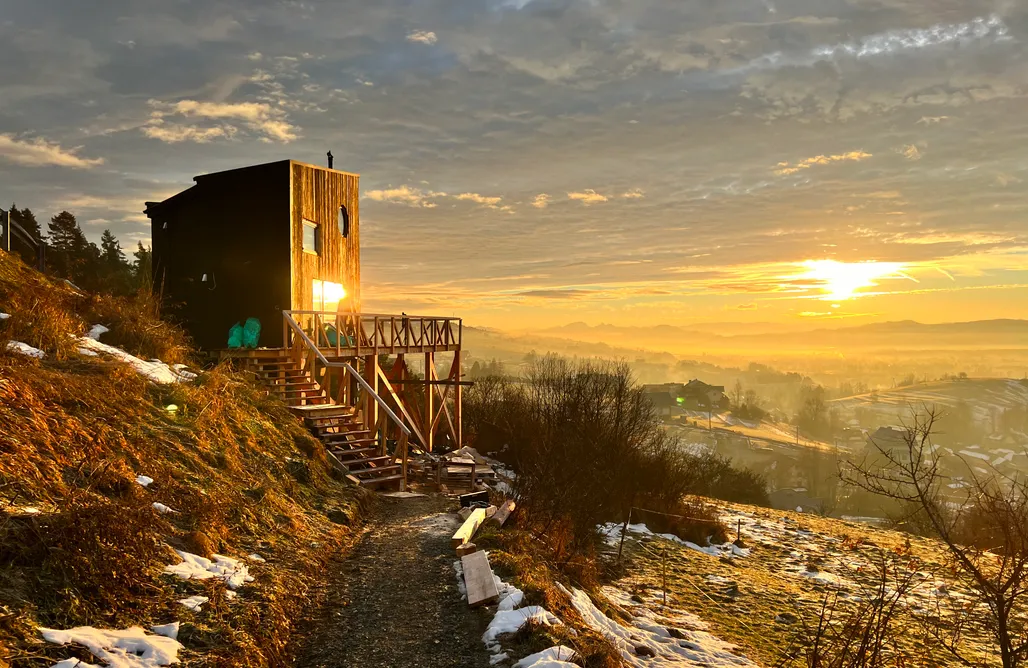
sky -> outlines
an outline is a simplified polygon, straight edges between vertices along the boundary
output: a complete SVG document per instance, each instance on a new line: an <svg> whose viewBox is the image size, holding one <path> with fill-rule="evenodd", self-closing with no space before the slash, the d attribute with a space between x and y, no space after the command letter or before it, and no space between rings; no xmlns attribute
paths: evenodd
<svg viewBox="0 0 1028 668"><path fill-rule="evenodd" d="M322 164L331 149L338 168L361 174L362 297L366 311L462 316L470 324L526 331L576 321L642 326L721 322L769 322L829 326L906 319L935 322L1028 317L1028 0L378 0L374 2L249 0L0 0L0 201L31 207L42 221L64 208L75 213L92 240L109 227L127 249L150 240L143 204L188 188L194 175L287 158Z"/></svg>

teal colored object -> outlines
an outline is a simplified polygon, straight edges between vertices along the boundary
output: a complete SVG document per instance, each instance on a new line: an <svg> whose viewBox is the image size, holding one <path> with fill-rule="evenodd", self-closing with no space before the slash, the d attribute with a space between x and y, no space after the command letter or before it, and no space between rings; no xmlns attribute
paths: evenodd
<svg viewBox="0 0 1028 668"><path fill-rule="evenodd" d="M339 339L336 328L330 324L324 328L326 338L330 346L336 346L337 340ZM341 344L345 347L351 347L355 346L353 337L342 335Z"/></svg>
<svg viewBox="0 0 1028 668"><path fill-rule="evenodd" d="M228 349L237 349L242 347L243 343L243 326L239 323L237 323L230 328L228 340Z"/></svg>
<svg viewBox="0 0 1028 668"><path fill-rule="evenodd" d="M242 346L251 349L257 348L261 329L261 325L259 320L251 317L246 320L242 330Z"/></svg>

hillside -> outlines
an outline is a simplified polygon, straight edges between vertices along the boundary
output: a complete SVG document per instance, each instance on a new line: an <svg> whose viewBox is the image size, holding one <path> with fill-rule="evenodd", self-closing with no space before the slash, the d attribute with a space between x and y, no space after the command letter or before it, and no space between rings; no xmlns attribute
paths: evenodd
<svg viewBox="0 0 1028 668"><path fill-rule="evenodd" d="M932 639L925 637L921 618L974 606L968 592L950 570L941 546L935 541L849 522L735 504L722 504L721 517L730 527L733 540L738 526L744 547L725 546L703 547L674 538L654 535L642 524L632 525L626 539L624 574L607 589L608 598L634 605L648 604L653 610L694 615L711 634L737 647L735 653L762 665L802 665L783 661L787 649L816 624L823 603L838 601L837 621L857 609L860 603L880 595L881 564L886 562L886 597L899 592L899 645L894 651L908 658L894 665L935 666L962 665ZM993 666L989 638L973 617L963 626L960 648ZM606 525L610 559L615 560L622 525ZM739 660L719 665L751 665Z"/></svg>
<svg viewBox="0 0 1028 668"><path fill-rule="evenodd" d="M279 401L271 400L244 378L223 367L188 372L149 359L189 363L190 352L180 332L156 319L147 302L88 295L42 276L0 252L0 336L0 666L48 666L127 661L126 652L141 652L143 657L115 665L150 666L156 657L198 666L279 666L290 662L291 638L311 601L308 595L328 558L347 542L361 512L354 490L333 479L321 447Z"/></svg>
<svg viewBox="0 0 1028 668"><path fill-rule="evenodd" d="M998 378L977 378L937 381L846 397L831 401L830 405L846 417L852 417L859 408L878 415L884 420L897 420L909 418L911 409L935 406L943 410L951 410L964 403L971 409L975 421L989 422L1001 411L1028 406L1028 381Z"/></svg>

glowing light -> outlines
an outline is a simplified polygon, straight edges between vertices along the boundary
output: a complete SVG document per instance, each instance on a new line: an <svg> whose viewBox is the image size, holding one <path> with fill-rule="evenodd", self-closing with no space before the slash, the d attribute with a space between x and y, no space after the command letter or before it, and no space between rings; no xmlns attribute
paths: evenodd
<svg viewBox="0 0 1028 668"><path fill-rule="evenodd" d="M331 282L314 279L313 284L313 302L315 310L333 312L338 311L340 302L345 298L346 292L343 286L338 283Z"/></svg>
<svg viewBox="0 0 1028 668"><path fill-rule="evenodd" d="M868 262L848 263L831 260L810 260L801 264L808 270L798 278L810 282L824 293L822 299L835 302L847 300L860 296L858 291L877 285L876 280L886 278L910 278L903 274L904 264L893 262Z"/></svg>

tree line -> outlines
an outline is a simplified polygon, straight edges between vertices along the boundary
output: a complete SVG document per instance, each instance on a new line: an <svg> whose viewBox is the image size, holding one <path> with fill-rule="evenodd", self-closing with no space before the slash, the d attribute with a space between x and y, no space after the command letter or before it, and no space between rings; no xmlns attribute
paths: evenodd
<svg viewBox="0 0 1028 668"><path fill-rule="evenodd" d="M19 208L13 204L10 209L11 220L19 225L34 239L45 244L46 272L57 277L67 279L80 288L96 292L123 295L129 294L150 286L152 261L151 250L139 241L131 262L125 255L116 237L107 228L103 232L99 246L86 238L74 214L64 210L50 218L45 235L34 213L28 208ZM36 262L36 250L17 237L13 237L11 247L27 263L34 266Z"/></svg>

